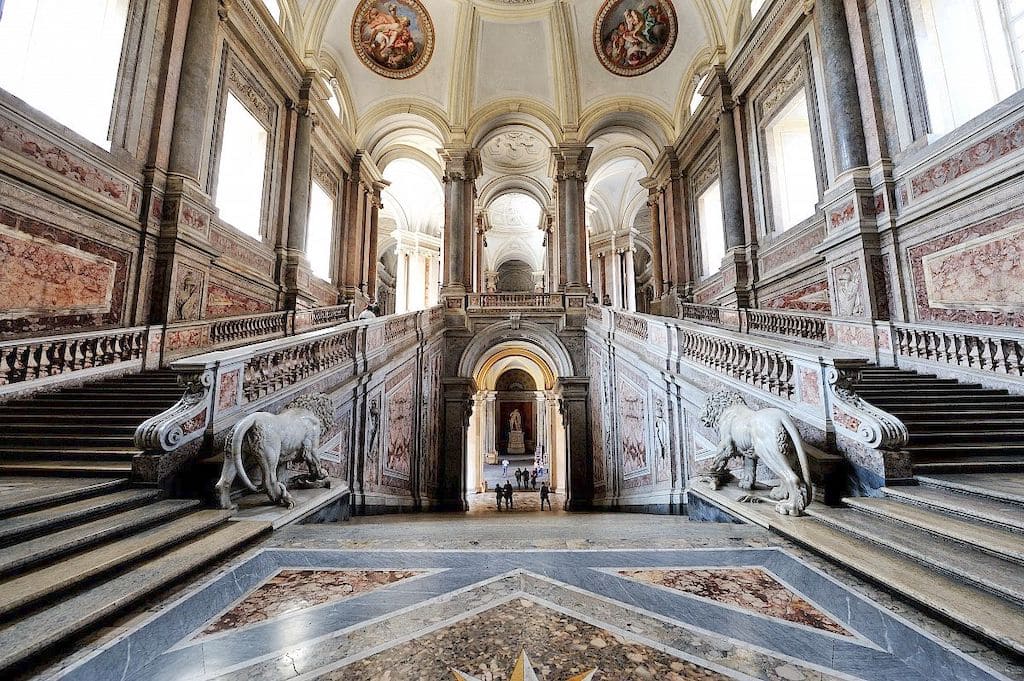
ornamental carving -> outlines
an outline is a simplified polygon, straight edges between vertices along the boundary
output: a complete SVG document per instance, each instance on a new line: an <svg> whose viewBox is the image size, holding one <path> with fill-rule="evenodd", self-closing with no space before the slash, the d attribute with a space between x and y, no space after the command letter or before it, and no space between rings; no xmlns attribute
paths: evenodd
<svg viewBox="0 0 1024 681"><path fill-rule="evenodd" d="M253 83L252 79L245 74L237 64L233 64L229 67L228 78L232 92L241 99L253 115L259 119L266 127L271 128L273 124L273 107L268 101L264 92Z"/></svg>
<svg viewBox="0 0 1024 681"><path fill-rule="evenodd" d="M628 77L641 75L654 69L668 57L675 44L678 28L675 8L670 0L661 0L654 2L647 0L605 0L596 17L593 30L594 48L599 60L608 71L617 75Z"/></svg>
<svg viewBox="0 0 1024 681"><path fill-rule="evenodd" d="M354 13L351 34L353 47L360 60L370 69L379 75L394 79L405 79L416 75L426 67L432 55L435 37L433 24L426 10L418 0L362 0Z"/></svg>

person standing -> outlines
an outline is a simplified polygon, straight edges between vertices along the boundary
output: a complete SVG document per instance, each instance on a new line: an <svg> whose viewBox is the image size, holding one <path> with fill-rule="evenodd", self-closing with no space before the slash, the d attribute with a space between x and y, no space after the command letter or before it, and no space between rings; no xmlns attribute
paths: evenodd
<svg viewBox="0 0 1024 681"><path fill-rule="evenodd" d="M517 468L515 472L515 477L517 481L517 487L521 488L522 484L522 472L520 468Z"/></svg>
<svg viewBox="0 0 1024 681"><path fill-rule="evenodd" d="M510 482L506 481L504 488L506 508L508 510L513 510L513 488Z"/></svg>
<svg viewBox="0 0 1024 681"><path fill-rule="evenodd" d="M537 483L538 473L536 468L532 471L531 478L531 485L534 490L538 489L537 488Z"/></svg>
<svg viewBox="0 0 1024 681"><path fill-rule="evenodd" d="M544 510L544 504L547 502L548 510L552 510L550 499L550 490L546 482L543 482L540 490L541 510Z"/></svg>
<svg viewBox="0 0 1024 681"><path fill-rule="evenodd" d="M503 471L502 475L507 478L508 472L509 462L506 458L502 461Z"/></svg>
<svg viewBox="0 0 1024 681"><path fill-rule="evenodd" d="M502 503L504 496L504 492L500 483L495 486L496 500L497 510L500 511L502 510Z"/></svg>

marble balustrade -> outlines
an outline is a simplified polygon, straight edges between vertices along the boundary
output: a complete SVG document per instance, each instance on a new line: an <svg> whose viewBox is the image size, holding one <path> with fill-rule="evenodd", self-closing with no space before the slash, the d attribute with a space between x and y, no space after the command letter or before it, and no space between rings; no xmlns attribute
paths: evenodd
<svg viewBox="0 0 1024 681"><path fill-rule="evenodd" d="M136 458L135 475L141 479L156 482L179 471L201 452L214 448L240 419L257 411L279 411L298 396L313 392L330 393L344 382L385 369L391 359L424 339L437 339L443 332L443 318L431 309L399 315L347 322L293 336L250 344L235 349L219 350L173 361L169 367L178 374L185 395L173 407L141 424L136 430L135 443L145 453Z"/></svg>

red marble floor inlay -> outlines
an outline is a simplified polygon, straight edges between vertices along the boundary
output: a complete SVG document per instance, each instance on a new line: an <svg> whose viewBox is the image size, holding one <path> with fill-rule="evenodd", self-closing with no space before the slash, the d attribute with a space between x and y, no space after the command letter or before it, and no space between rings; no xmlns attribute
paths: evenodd
<svg viewBox="0 0 1024 681"><path fill-rule="evenodd" d="M200 635L207 635L248 625L307 608L363 594L424 573L422 571L400 570L283 570L251 593L242 601L204 628Z"/></svg>
<svg viewBox="0 0 1024 681"><path fill-rule="evenodd" d="M761 568L715 568L711 569L660 569L620 570L617 574L642 582L666 587L761 614L844 636L853 636L850 632L832 618L782 584Z"/></svg>

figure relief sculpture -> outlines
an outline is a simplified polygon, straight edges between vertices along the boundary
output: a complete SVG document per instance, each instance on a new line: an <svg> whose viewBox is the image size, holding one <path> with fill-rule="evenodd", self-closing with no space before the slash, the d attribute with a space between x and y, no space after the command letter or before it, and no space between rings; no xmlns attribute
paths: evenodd
<svg viewBox="0 0 1024 681"><path fill-rule="evenodd" d="M175 312L177 321L185 321L192 320L198 317L202 291L202 279L200 274L193 270L189 269L185 273L179 284L178 290L175 300Z"/></svg>
<svg viewBox="0 0 1024 681"><path fill-rule="evenodd" d="M221 508L234 508L229 495L236 475L249 490L260 491L245 471L243 460L247 455L257 461L262 474L262 486L272 502L292 509L294 501L281 477L281 468L291 461L304 462L308 468L308 474L297 476L290 481L294 486L313 487L329 487L330 483L318 453L322 436L331 430L334 420L334 407L330 397L322 394L302 396L289 404L281 414L258 412L245 417L236 424L224 445L224 461L220 479L215 487Z"/></svg>
<svg viewBox="0 0 1024 681"><path fill-rule="evenodd" d="M844 265L837 268L835 275L837 299L837 310L840 316L851 316L863 314L864 310L861 291L862 287L860 272L849 265Z"/></svg>
<svg viewBox="0 0 1024 681"><path fill-rule="evenodd" d="M669 433L668 424L666 418L664 401L661 399L656 399L655 428L661 458L666 458L669 447Z"/></svg>
<svg viewBox="0 0 1024 681"><path fill-rule="evenodd" d="M779 481L770 493L770 497L777 502L776 509L780 514L797 516L802 515L811 498L811 485L808 459L799 433L791 417L779 408L768 408L754 411L747 406L742 396L734 392L722 390L709 395L699 417L704 426L718 429L720 440L711 469L713 489L719 489L729 478L728 461L735 456L743 456L744 468L739 480L740 489L751 491L755 490L758 461L764 463ZM740 501L757 502L759 498L749 494ZM798 464L799 474L794 470L794 463Z"/></svg>

